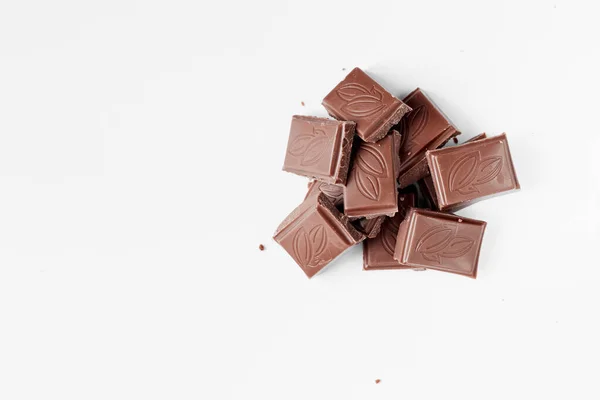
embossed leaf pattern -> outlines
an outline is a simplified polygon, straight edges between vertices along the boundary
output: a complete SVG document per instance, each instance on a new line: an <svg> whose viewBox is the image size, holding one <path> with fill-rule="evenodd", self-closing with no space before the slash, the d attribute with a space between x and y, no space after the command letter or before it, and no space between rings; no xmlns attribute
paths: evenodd
<svg viewBox="0 0 600 400"><path fill-rule="evenodd" d="M380 184L378 178L366 172L360 168L355 168L354 171L357 187L360 193L367 198L374 201L378 201L381 191Z"/></svg>
<svg viewBox="0 0 600 400"><path fill-rule="evenodd" d="M419 137L427 124L429 119L429 110L424 104L416 108L407 116L402 121L402 128L404 140L408 141L403 147L403 152L408 152L418 145L419 145Z"/></svg>
<svg viewBox="0 0 600 400"><path fill-rule="evenodd" d="M461 256L465 254L473 247L474 241L466 237L458 236L450 241L448 245L441 254L442 257L456 258Z"/></svg>
<svg viewBox="0 0 600 400"><path fill-rule="evenodd" d="M293 240L293 256L303 268L308 267L314 268L330 260L330 254L327 248L328 241L325 229L323 225L316 225L307 233L302 227L296 233Z"/></svg>
<svg viewBox="0 0 600 400"><path fill-rule="evenodd" d="M289 147L288 152L290 154L297 157L302 155L313 138L313 135L298 135L292 142Z"/></svg>
<svg viewBox="0 0 600 400"><path fill-rule="evenodd" d="M378 149L376 145L370 144L363 144L357 155L357 167L361 169L368 174L379 178L383 178L387 177L387 170L384 158L380 151Z"/></svg>
<svg viewBox="0 0 600 400"><path fill-rule="evenodd" d="M315 256L319 256L325 249L327 242L327 238L325 234L325 228L321 225L316 225L309 233L309 237L311 242L314 246L315 252Z"/></svg>
<svg viewBox="0 0 600 400"><path fill-rule="evenodd" d="M489 157L483 160L482 160L478 168L478 175L475 184L483 184L491 181L497 177L500 172L502 168L503 161L502 157Z"/></svg>
<svg viewBox="0 0 600 400"><path fill-rule="evenodd" d="M313 257L312 249L309 241L308 236L303 228L300 228L294 237L293 242L293 248L294 256L298 262L302 266L306 266L310 262Z"/></svg>
<svg viewBox="0 0 600 400"><path fill-rule="evenodd" d="M336 92L340 98L347 102L346 104L342 106L341 110L351 116L360 117L366 117L374 114L386 107L383 103L383 93L373 86L370 91L362 85L354 83L347 83L349 84L342 85Z"/></svg>
<svg viewBox="0 0 600 400"><path fill-rule="evenodd" d="M337 90L337 93L339 97L346 101L350 101L357 96L365 95L369 95L368 90L364 86L357 84L349 83L344 85Z"/></svg>
<svg viewBox="0 0 600 400"><path fill-rule="evenodd" d="M388 176L389 172L384 158L377 146L377 145L364 143L358 151L353 171L354 175L359 192L368 199L375 201L379 200L381 193L381 186L379 178L384 178Z"/></svg>
<svg viewBox="0 0 600 400"><path fill-rule="evenodd" d="M489 182L495 179L501 171L503 166L503 158L499 156L492 156L481 160L481 156L479 151L475 151L462 157L453 164L450 170L449 179L449 185L450 191L456 191L464 195L480 192L476 185L481 185Z"/></svg>
<svg viewBox="0 0 600 400"><path fill-rule="evenodd" d="M465 155L459 159L452 165L449 176L449 185L450 191L457 191L462 194L466 194L478 192L478 189L474 186L472 184L477 175L477 167L480 159L479 152L474 152Z"/></svg>
<svg viewBox="0 0 600 400"><path fill-rule="evenodd" d="M433 262L442 263L442 258L458 258L468 253L474 245L474 241L466 236L457 236L457 227L450 225L439 225L431 228L423 234L417 244L416 249L425 259Z"/></svg>
<svg viewBox="0 0 600 400"><path fill-rule="evenodd" d="M325 143L329 140L325 137L315 137L309 144L306 148L301 160L300 164L304 166L308 166L316 164L321 158L326 149Z"/></svg>
<svg viewBox="0 0 600 400"><path fill-rule="evenodd" d="M313 128L312 134L307 134L299 135L295 138L294 138L287 151L290 155L300 158L300 165L307 166L313 165L319 162L327 149L326 145L329 140L324 130Z"/></svg>

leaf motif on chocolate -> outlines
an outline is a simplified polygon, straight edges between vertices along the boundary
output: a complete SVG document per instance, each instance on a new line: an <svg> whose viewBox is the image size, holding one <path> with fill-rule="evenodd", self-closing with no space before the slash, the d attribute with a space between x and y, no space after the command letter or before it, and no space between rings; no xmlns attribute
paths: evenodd
<svg viewBox="0 0 600 400"><path fill-rule="evenodd" d="M375 100L370 96L359 96L353 100L342 107L342 111L346 113L351 116L358 117L367 117L376 113L381 110L385 107L379 100Z"/></svg>
<svg viewBox="0 0 600 400"><path fill-rule="evenodd" d="M480 185L491 181L497 177L501 170L503 165L503 158L499 156L492 156L482 160L478 167L478 171L477 178L475 181L475 185Z"/></svg>
<svg viewBox="0 0 600 400"><path fill-rule="evenodd" d="M381 233L381 242L384 249L389 255L393 257L395 252L395 248L397 240L398 229L393 230L393 226L390 225L391 219L388 219L386 226Z"/></svg>
<svg viewBox="0 0 600 400"><path fill-rule="evenodd" d="M381 190L380 185L378 178L364 171L360 168L355 168L354 171L357 187L360 193L367 198L376 202L379 198Z"/></svg>
<svg viewBox="0 0 600 400"><path fill-rule="evenodd" d="M404 151L407 152L414 148L415 146L419 145L419 136L423 131L428 122L429 116L429 110L425 105L421 105L414 109L407 117L406 125L405 125L408 129L406 134L408 142Z"/></svg>
<svg viewBox="0 0 600 400"><path fill-rule="evenodd" d="M439 225L431 228L422 235L416 246L416 250L426 259L430 261L441 262L440 252L447 246L456 234L456 227L449 225Z"/></svg>
<svg viewBox="0 0 600 400"><path fill-rule="evenodd" d="M467 194L479 191L472 183L477 176L477 168L480 159L480 155L478 151L472 152L465 155L453 163L450 169L449 178L449 188L451 192L456 191L462 194Z"/></svg>
<svg viewBox="0 0 600 400"><path fill-rule="evenodd" d="M294 258L296 259L300 266L305 267L310 263L313 257L313 253L309 238L304 229L300 228L296 233L293 240L293 247Z"/></svg>
<svg viewBox="0 0 600 400"><path fill-rule="evenodd" d="M314 249L314 253L315 257L320 256L325 249L327 244L327 238L324 227L322 225L318 225L311 229L309 233L309 237Z"/></svg>
<svg viewBox="0 0 600 400"><path fill-rule="evenodd" d="M325 143L328 141L327 137L322 136L318 136L313 138L307 146L301 159L300 164L304 166L308 166L313 165L319 162L326 149Z"/></svg>
<svg viewBox="0 0 600 400"><path fill-rule="evenodd" d="M302 155L305 152L306 148L313 138L313 135L299 135L293 140L289 147L288 152L289 154L297 157Z"/></svg>
<svg viewBox="0 0 600 400"><path fill-rule="evenodd" d="M351 83L347 83L339 88L337 91L339 97L346 101L350 101L357 96L362 95L368 95L369 93L367 89L363 86L359 84Z"/></svg>
<svg viewBox="0 0 600 400"><path fill-rule="evenodd" d="M450 241L444 250L439 254L443 257L453 258L457 258L464 255L469 252L473 245L474 245L474 241L467 237L457 236Z"/></svg>
<svg viewBox="0 0 600 400"><path fill-rule="evenodd" d="M363 143L357 154L356 166L368 174L378 178L384 178L388 176L388 173L384 157L375 144Z"/></svg>

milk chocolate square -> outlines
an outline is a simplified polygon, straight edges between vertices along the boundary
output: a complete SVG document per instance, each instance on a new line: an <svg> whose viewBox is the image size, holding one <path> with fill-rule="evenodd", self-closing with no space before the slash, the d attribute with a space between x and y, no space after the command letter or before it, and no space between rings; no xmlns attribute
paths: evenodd
<svg viewBox="0 0 600 400"><path fill-rule="evenodd" d="M428 152L427 158L437 199L437 205L439 210L454 210L465 207L473 202L478 201L491 196L516 190L520 188L513 164L507 139L505 133L497 136L475 141L458 146L445 148Z"/></svg>
<svg viewBox="0 0 600 400"><path fill-rule="evenodd" d="M412 208L407 214L405 220L400 224L395 251L394 258L402 264L417 268L432 269L459 274L474 278L476 278L481 244L486 226L486 222L461 217L451 214Z"/></svg>
<svg viewBox="0 0 600 400"><path fill-rule="evenodd" d="M294 115L292 120L285 160L283 170L300 175L314 178L327 183L336 184L345 184L349 167L355 126L355 122L338 121L322 118Z"/></svg>
<svg viewBox="0 0 600 400"><path fill-rule="evenodd" d="M344 192L344 213L351 218L367 217L371 218L383 215L394 215L397 211L397 190L396 185L398 162L398 151L400 136L395 130L377 143L361 143L357 150Z"/></svg>
<svg viewBox="0 0 600 400"><path fill-rule="evenodd" d="M290 254L306 275L310 278L316 274L347 249L363 240L365 236L356 230L350 223L347 217L339 212L322 192L316 196L310 196L287 217L280 225L274 235L274 239Z"/></svg>
<svg viewBox="0 0 600 400"><path fill-rule="evenodd" d="M330 115L337 119L356 122L356 131L359 137L367 142L375 142L383 138L389 131L411 108L400 100L393 96L359 68L355 68L325 97L322 103Z"/></svg>

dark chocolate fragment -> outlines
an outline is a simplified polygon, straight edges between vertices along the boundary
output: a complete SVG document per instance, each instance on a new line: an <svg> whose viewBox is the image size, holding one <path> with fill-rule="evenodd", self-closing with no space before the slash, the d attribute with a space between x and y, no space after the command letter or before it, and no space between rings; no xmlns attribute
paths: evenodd
<svg viewBox="0 0 600 400"><path fill-rule="evenodd" d="M417 88L404 99L404 102L410 106L413 110L404 118L401 121L397 128L403 136L403 142L400 154L401 163L400 172L401 175L412 167L422 159L426 151L436 149L442 146L452 138L460 134L460 133L447 118L426 95L421 89ZM416 182L415 181L404 184L406 185Z"/></svg>
<svg viewBox="0 0 600 400"><path fill-rule="evenodd" d="M345 184L349 166L355 127L354 122L337 121L321 118L295 115L292 119L291 127L283 170L304 176L312 177L327 183L338 184Z"/></svg>
<svg viewBox="0 0 600 400"><path fill-rule="evenodd" d="M259 244L259 249L260 251L264 251L265 250L265 246L263 244Z"/></svg>
<svg viewBox="0 0 600 400"><path fill-rule="evenodd" d="M316 196L310 196L287 217L280 225L274 235L274 239L290 254L308 277L312 277L348 248L364 240L364 235L356 230L350 223L347 217L339 212L323 193Z"/></svg>
<svg viewBox="0 0 600 400"><path fill-rule="evenodd" d="M502 134L497 136L468 143L461 145L427 152L427 157L437 198L437 205L439 210L456 210L487 197L516 190L520 188L514 169L506 135Z"/></svg>
<svg viewBox="0 0 600 400"><path fill-rule="evenodd" d="M359 68L354 68L324 99L322 103L330 115L337 119L356 122L356 131L359 137L367 142L376 142L385 136L394 125L398 123L401 119L411 108L389 93Z"/></svg>
<svg viewBox="0 0 600 400"><path fill-rule="evenodd" d="M380 233L377 237L368 239L363 242L363 270L369 270L394 269L410 269L410 266L400 264L397 260L394 259L394 254L399 225L403 221L408 210L416 205L416 194L411 192L409 193L400 193L398 200L398 211L395 216L386 218Z"/></svg>
<svg viewBox="0 0 600 400"><path fill-rule="evenodd" d="M400 139L398 132L393 131L377 143L368 143L362 142L357 150L344 192L344 213L351 218L372 217L383 215L394 215L397 211L397 196L396 183L397 173L396 169L398 156L395 150Z"/></svg>
<svg viewBox="0 0 600 400"><path fill-rule="evenodd" d="M407 214L404 220L400 225L395 250L394 258L402 264L417 268L432 269L459 274L476 278L480 249L486 225L486 222L459 217L451 214L412 208Z"/></svg>

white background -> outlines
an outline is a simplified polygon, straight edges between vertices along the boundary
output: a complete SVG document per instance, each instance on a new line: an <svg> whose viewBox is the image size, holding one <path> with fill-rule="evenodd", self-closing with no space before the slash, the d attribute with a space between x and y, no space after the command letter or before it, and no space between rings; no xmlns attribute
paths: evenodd
<svg viewBox="0 0 600 400"><path fill-rule="evenodd" d="M599 399L600 323L600 186L598 108L600 26L596 1L197 1L0 1L0 399L262 399ZM460 214L488 221L477 280L433 271L362 271L361 247L353 248L311 281L270 237L280 221L303 199L307 180L281 171L292 114L326 115L319 102L355 65L363 68L393 93L401 97L420 85L468 138L484 131L491 135L506 131L523 191L481 202Z"/></svg>

